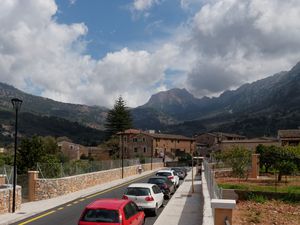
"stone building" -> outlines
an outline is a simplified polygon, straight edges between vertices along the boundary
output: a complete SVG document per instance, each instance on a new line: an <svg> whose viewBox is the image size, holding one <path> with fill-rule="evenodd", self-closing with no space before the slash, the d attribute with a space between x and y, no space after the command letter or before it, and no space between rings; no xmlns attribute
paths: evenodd
<svg viewBox="0 0 300 225"><path fill-rule="evenodd" d="M291 129L287 130L278 130L278 139L281 145L284 146L288 145L289 146L296 146L300 144L300 129Z"/></svg>
<svg viewBox="0 0 300 225"><path fill-rule="evenodd" d="M95 160L97 161L102 160L106 160L110 159L109 151L103 149L99 147L89 147L78 144L73 143L68 141L60 141L62 142L58 142L59 149L61 150L63 154L71 160L79 160L81 156L91 157Z"/></svg>
<svg viewBox="0 0 300 225"><path fill-rule="evenodd" d="M155 157L163 157L164 155L171 154L175 156L180 155L180 153L192 153L195 149L195 139L187 137L181 135L177 135L157 133L150 131L146 132L140 130L130 129L123 132L118 133L120 137L120 149L124 149L124 156L127 158L132 158L140 156L150 157L151 155Z"/></svg>
<svg viewBox="0 0 300 225"><path fill-rule="evenodd" d="M219 132L213 132L209 133L203 133L195 136L196 146L196 150L200 156L208 156L212 151L220 149L219 148L219 144L223 141L237 141L246 139L246 137L240 135L227 133Z"/></svg>
<svg viewBox="0 0 300 225"><path fill-rule="evenodd" d="M88 156L88 149L84 146L67 141L60 141L62 142L58 142L58 146L62 153L71 160L79 160L81 155L85 155Z"/></svg>
<svg viewBox="0 0 300 225"><path fill-rule="evenodd" d="M257 151L256 150L256 147L261 144L261 145L270 146L274 145L275 146L280 146L280 144L277 139L267 138L259 138L255 139L251 139L235 140L225 140L220 142L218 146L218 149L221 150L226 150L231 149L235 147L242 147L252 151L253 152Z"/></svg>

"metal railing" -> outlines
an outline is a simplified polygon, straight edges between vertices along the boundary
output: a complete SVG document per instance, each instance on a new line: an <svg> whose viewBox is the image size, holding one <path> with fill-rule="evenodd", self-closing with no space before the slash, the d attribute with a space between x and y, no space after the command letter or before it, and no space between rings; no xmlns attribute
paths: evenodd
<svg viewBox="0 0 300 225"><path fill-rule="evenodd" d="M12 186L13 182L13 166L8 165L4 165L0 167L0 174L4 176L5 176L5 183L7 184L11 184Z"/></svg>
<svg viewBox="0 0 300 225"><path fill-rule="evenodd" d="M40 173L41 177L45 179L48 178L59 178L76 175L101 171L114 169L122 167L122 160L118 159L119 160L114 160L92 161L80 161L64 163L37 163L37 169ZM123 166L125 167L134 166L142 164L151 163L151 158L146 158L142 160L138 159L123 159ZM162 158L152 158L152 163L162 162Z"/></svg>
<svg viewBox="0 0 300 225"><path fill-rule="evenodd" d="M215 180L215 173L213 169L211 167L209 163L205 160L203 162L205 178L206 178L208 189L210 196L211 199L221 199L222 197L222 189L218 187L218 186Z"/></svg>

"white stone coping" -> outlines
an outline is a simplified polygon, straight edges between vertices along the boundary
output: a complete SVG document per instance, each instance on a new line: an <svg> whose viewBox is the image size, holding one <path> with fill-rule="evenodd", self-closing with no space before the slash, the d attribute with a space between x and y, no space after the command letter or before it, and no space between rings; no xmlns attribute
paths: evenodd
<svg viewBox="0 0 300 225"><path fill-rule="evenodd" d="M211 202L211 207L215 209L215 208L224 209L234 209L236 205L236 200L226 199L212 199Z"/></svg>

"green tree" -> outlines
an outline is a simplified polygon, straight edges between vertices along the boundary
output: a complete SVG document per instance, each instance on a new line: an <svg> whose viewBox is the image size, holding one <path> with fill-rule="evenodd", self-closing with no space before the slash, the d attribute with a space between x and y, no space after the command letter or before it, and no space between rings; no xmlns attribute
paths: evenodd
<svg viewBox="0 0 300 225"><path fill-rule="evenodd" d="M126 106L125 102L121 96L116 100L113 109L109 110L108 114L107 115L106 122L105 126L106 126L109 136L113 135L119 132L123 131L132 127L132 120L131 115L129 111Z"/></svg>
<svg viewBox="0 0 300 225"><path fill-rule="evenodd" d="M260 168L265 168L265 172L268 173L269 168L271 168L277 160L276 156L277 155L273 153L277 151L278 151L278 147L274 146L269 146L261 145L262 144L258 145L256 149L256 153L260 154L259 158L260 164Z"/></svg>
<svg viewBox="0 0 300 225"><path fill-rule="evenodd" d="M60 163L62 158L62 153L60 152L55 139L51 137L44 137L34 136L31 138L26 138L22 139L20 146L18 149L17 159L17 163L18 173L26 173L28 169L37 169L36 166L37 163Z"/></svg>
<svg viewBox="0 0 300 225"><path fill-rule="evenodd" d="M18 158L18 173L24 173L28 172L25 170L30 169L34 169L36 165L37 162L41 161L42 156L46 155L45 154L43 146L42 140L39 136L35 136L30 139L31 138L26 138L22 139L18 152L17 156Z"/></svg>
<svg viewBox="0 0 300 225"><path fill-rule="evenodd" d="M282 176L285 175L289 175L297 171L297 166L296 162L297 156L293 150L293 148L287 147L279 147L276 152L272 153L274 154L276 158L276 162L274 162L273 168L277 170L278 172L278 181L279 183L282 179Z"/></svg>
<svg viewBox="0 0 300 225"><path fill-rule="evenodd" d="M100 149L101 148L105 150L108 150L110 152L110 156L114 159L119 158L119 153L120 155L119 148L119 143L120 141L118 136L115 135L113 136L108 140L100 145Z"/></svg>
<svg viewBox="0 0 300 225"><path fill-rule="evenodd" d="M248 150L248 149L241 147L235 147L231 149L226 151L222 154L225 162L232 167L233 173L236 176L240 178L243 178L248 177L248 167L251 161L251 151Z"/></svg>

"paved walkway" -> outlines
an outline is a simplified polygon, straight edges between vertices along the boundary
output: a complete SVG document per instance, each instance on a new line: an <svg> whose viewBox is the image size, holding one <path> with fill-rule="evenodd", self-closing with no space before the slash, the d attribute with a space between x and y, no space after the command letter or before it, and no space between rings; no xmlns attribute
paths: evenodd
<svg viewBox="0 0 300 225"><path fill-rule="evenodd" d="M47 210L58 206L74 200L78 198L93 194L110 188L130 181L150 174L155 170L143 172L141 175L136 175L113 181L109 183L99 185L86 189L65 195L50 199L25 203L21 205L21 210L17 211L18 212L12 213L0 214L0 225L8 225L21 220L40 213Z"/></svg>
<svg viewBox="0 0 300 225"><path fill-rule="evenodd" d="M202 185L200 176L195 176L194 185L194 193L192 193L192 174L193 173L189 172L183 183L180 186L167 205L156 221L154 225L201 225L203 217L203 204ZM194 168L194 174L196 174L196 168Z"/></svg>

